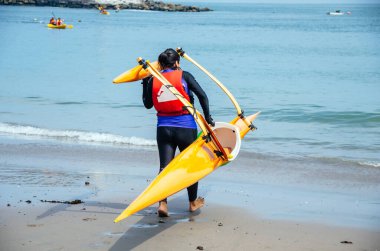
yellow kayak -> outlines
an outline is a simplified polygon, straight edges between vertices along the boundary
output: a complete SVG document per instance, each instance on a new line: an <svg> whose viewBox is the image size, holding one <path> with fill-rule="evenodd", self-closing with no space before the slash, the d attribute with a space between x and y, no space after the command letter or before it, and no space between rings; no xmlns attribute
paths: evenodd
<svg viewBox="0 0 380 251"><path fill-rule="evenodd" d="M109 15L111 14L107 11L101 11L100 13L104 15Z"/></svg>
<svg viewBox="0 0 380 251"><path fill-rule="evenodd" d="M150 184L113 222L118 222L139 211L190 186L206 176L218 168L219 166L224 165L233 160L238 154L240 149L241 139L251 130L241 118L238 116L229 123L217 122L213 131L221 144L230 157L227 160L219 157L214 151L211 142L206 142L201 136L187 148L174 158L169 164ZM259 113L247 117L245 118L251 122L256 119Z"/></svg>
<svg viewBox="0 0 380 251"><path fill-rule="evenodd" d="M49 23L48 25L47 23L47 27L49 28L60 29L73 28L73 25L61 24L63 25L54 25Z"/></svg>

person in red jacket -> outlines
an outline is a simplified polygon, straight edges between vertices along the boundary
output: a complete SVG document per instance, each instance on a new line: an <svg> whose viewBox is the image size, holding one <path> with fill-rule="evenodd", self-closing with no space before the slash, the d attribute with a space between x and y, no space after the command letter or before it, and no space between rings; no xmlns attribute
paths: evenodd
<svg viewBox="0 0 380 251"><path fill-rule="evenodd" d="M63 23L63 21L59 18L58 17L56 24L58 26L62 25Z"/></svg>
<svg viewBox="0 0 380 251"><path fill-rule="evenodd" d="M49 22L50 24L55 25L56 25L56 21L54 17L52 17Z"/></svg>
<svg viewBox="0 0 380 251"><path fill-rule="evenodd" d="M148 109L154 107L157 112L157 136L156 136L159 153L160 163L160 173L173 159L177 148L182 151L195 141L197 137L197 125L192 115L184 108L182 103L156 78L151 77L143 79L143 100L144 106ZM180 58L179 54L173 49L167 49L159 55L158 60L160 66L162 70L161 73L190 103L194 103L193 92L197 97L201 105L206 120L210 125L214 126L215 124L210 114L208 98L206 94L191 74L181 69L179 64ZM204 198L197 196L198 186L198 182L187 188L189 203L189 211L193 212L200 208L204 205ZM168 211L167 198L159 202L158 213L159 217L168 217Z"/></svg>

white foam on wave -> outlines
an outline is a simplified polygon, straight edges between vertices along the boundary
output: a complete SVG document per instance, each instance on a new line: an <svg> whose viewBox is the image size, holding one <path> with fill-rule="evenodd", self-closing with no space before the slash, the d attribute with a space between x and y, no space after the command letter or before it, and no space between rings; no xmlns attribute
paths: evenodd
<svg viewBox="0 0 380 251"><path fill-rule="evenodd" d="M363 162L359 162L359 164L363 166L366 166L377 167L375 168L380 167L380 163L378 162L370 161L367 161Z"/></svg>
<svg viewBox="0 0 380 251"><path fill-rule="evenodd" d="M322 161L322 163L328 163L340 165L344 166L348 165L352 166L352 165L356 166L369 167L373 168L373 167L377 168L380 167L380 162L376 161L368 160L360 159L362 160L355 159L351 159L343 157L326 157L320 156L322 157L310 157L316 160Z"/></svg>
<svg viewBox="0 0 380 251"><path fill-rule="evenodd" d="M0 123L0 133L29 137L51 138L57 140L82 142L93 143L112 144L125 145L148 146L156 146L156 141L137 137L123 137L123 136L106 133L91 132L71 130L55 130L40 128L32 126L21 125L5 123Z"/></svg>

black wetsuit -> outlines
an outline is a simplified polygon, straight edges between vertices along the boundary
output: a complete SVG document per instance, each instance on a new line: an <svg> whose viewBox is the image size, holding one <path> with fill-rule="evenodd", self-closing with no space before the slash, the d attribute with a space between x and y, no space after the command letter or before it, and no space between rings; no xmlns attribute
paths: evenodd
<svg viewBox="0 0 380 251"><path fill-rule="evenodd" d="M177 147L182 151L195 141L197 137L197 129L179 127L165 126L159 126L157 129L157 135L156 137L158 146L160 162L160 172L168 165L175 156L175 152ZM182 79L186 81L188 87L190 102L194 105L194 99L193 92L198 98L205 116L205 118L211 118L209 111L209 105L207 96L195 79L189 72L183 71ZM142 81L143 87L143 100L144 106L148 109L153 107L152 91L153 79L151 78L147 78ZM197 197L198 182L187 188L189 201L195 201Z"/></svg>

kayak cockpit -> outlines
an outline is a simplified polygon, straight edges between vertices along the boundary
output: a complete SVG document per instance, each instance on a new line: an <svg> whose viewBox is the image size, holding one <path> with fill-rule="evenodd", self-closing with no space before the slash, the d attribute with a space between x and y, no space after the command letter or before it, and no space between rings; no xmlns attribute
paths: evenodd
<svg viewBox="0 0 380 251"><path fill-rule="evenodd" d="M214 127L212 128L215 135L224 149L227 154L228 158L229 162L230 161L234 160L237 156L240 150L241 144L240 131L238 127L234 125L228 123L222 122L216 122Z"/></svg>

